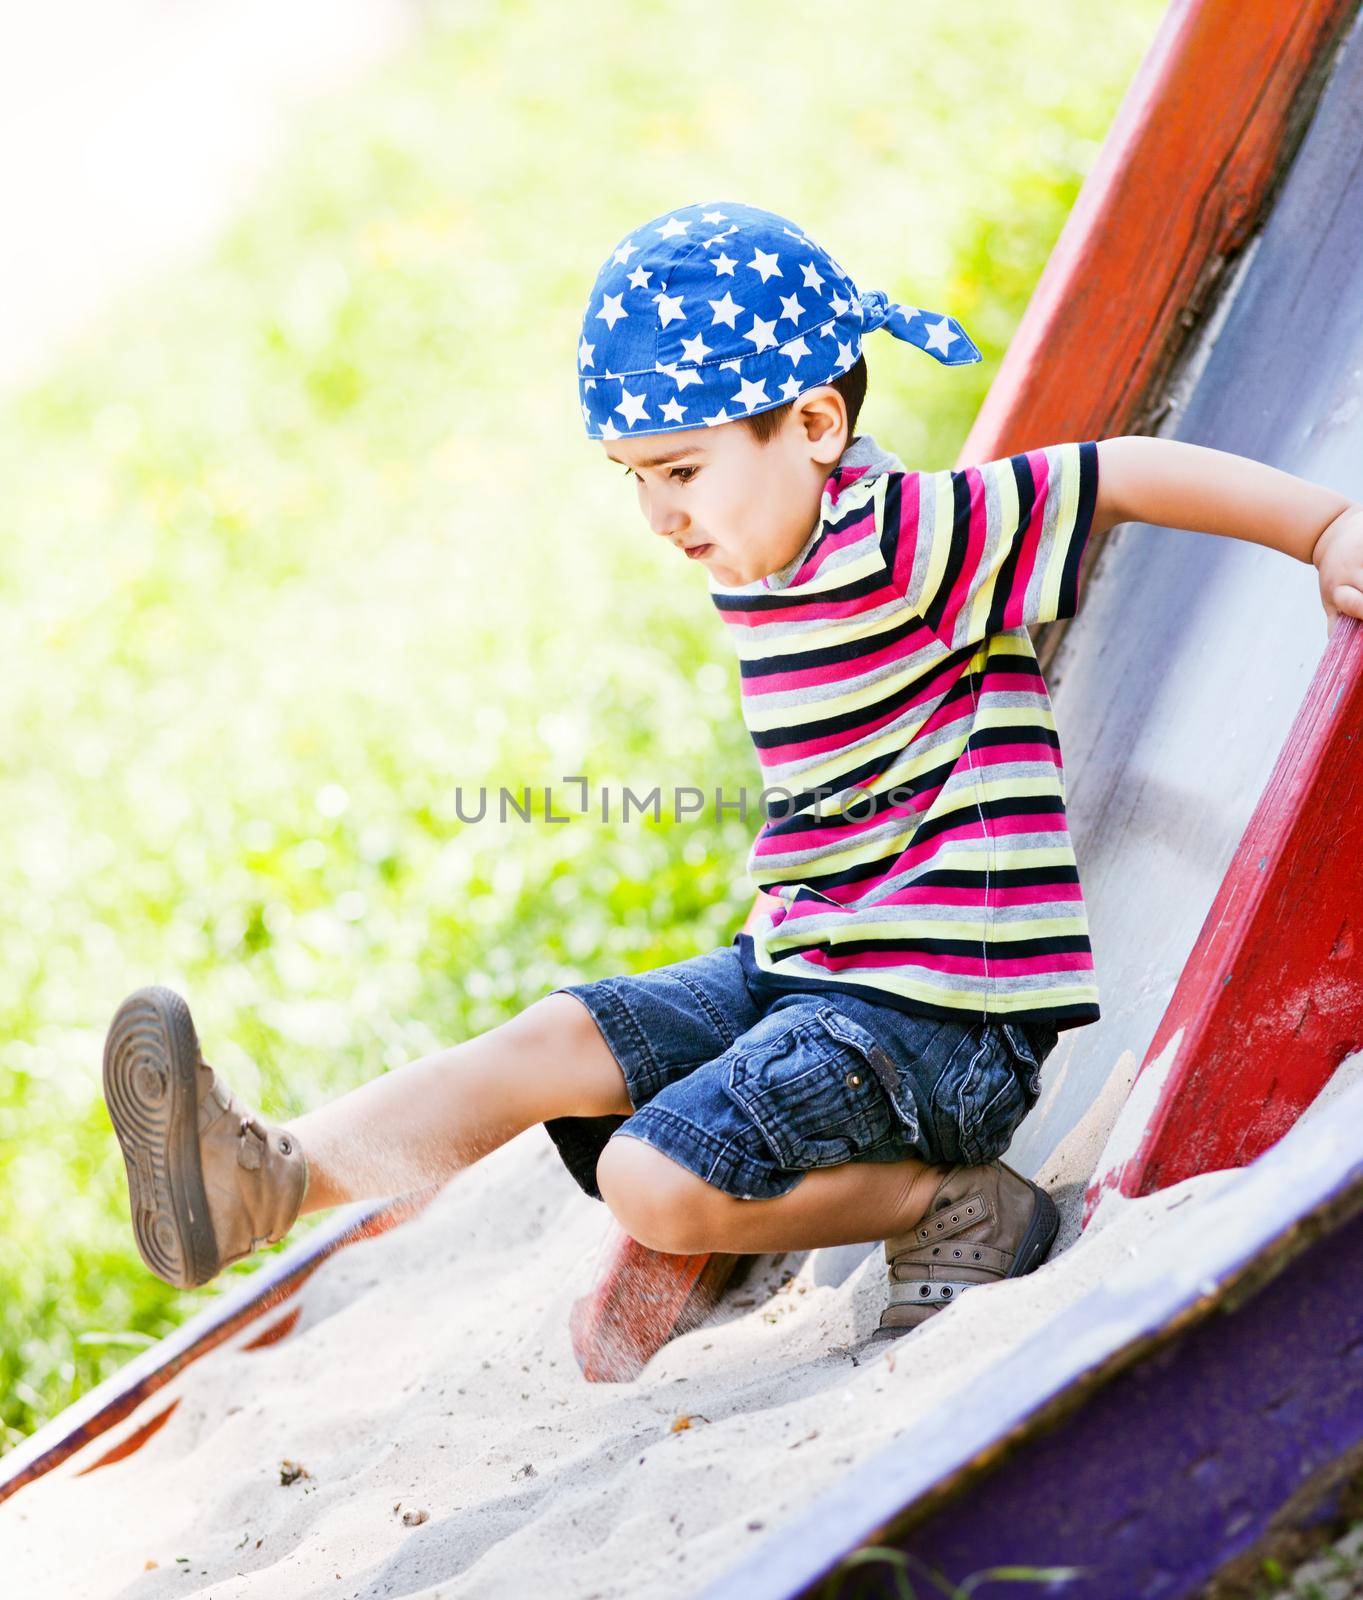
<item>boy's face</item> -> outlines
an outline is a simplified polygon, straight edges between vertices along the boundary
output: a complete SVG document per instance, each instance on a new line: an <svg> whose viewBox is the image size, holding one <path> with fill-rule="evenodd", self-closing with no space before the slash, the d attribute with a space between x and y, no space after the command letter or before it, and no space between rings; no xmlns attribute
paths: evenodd
<svg viewBox="0 0 1363 1600"><path fill-rule="evenodd" d="M841 395L829 384L799 395L775 435L763 445L738 421L636 438L621 437L601 441L608 458L627 467L635 478L640 507L652 530L707 568L715 582L727 588L756 581L781 569L802 549L816 525L824 483L848 443L846 410Z"/></svg>

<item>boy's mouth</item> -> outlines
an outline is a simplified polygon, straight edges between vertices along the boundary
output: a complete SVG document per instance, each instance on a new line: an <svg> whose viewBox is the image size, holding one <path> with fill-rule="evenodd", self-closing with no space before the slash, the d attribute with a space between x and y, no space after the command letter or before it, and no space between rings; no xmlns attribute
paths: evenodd
<svg viewBox="0 0 1363 1600"><path fill-rule="evenodd" d="M708 553L712 548L711 543L701 543L690 547L686 547L685 552L689 559L698 559Z"/></svg>

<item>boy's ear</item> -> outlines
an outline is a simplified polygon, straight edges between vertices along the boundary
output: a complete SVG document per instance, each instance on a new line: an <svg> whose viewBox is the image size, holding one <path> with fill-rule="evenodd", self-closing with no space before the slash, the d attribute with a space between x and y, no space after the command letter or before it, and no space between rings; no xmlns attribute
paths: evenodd
<svg viewBox="0 0 1363 1600"><path fill-rule="evenodd" d="M842 396L833 385L819 385L798 397L794 409L796 423L802 430L812 460L821 465L833 466L849 443L846 406Z"/></svg>

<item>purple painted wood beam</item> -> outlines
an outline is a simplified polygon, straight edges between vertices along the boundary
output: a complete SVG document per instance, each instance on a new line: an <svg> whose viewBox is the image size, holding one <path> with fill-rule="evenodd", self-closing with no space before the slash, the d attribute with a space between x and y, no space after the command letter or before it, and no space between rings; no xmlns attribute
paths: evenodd
<svg viewBox="0 0 1363 1600"><path fill-rule="evenodd" d="M770 1600L799 1595L902 1595L888 1564L860 1565L824 1584L848 1552L872 1543L906 1551L956 1583L990 1566L1021 1564L1083 1568L1080 1576L1045 1586L985 1582L972 1592L982 1600L1036 1594L1076 1600L1193 1600L1214 1575L1249 1569L1283 1540L1334 1515L1343 1484L1363 1456L1363 1083L1340 1098L1331 1116L1309 1119L1209 1196L1165 1217L1158 1242L1046 1325L968 1388L808 1507L704 1593L703 1600ZM919 1577L916 1593L939 1594Z"/></svg>

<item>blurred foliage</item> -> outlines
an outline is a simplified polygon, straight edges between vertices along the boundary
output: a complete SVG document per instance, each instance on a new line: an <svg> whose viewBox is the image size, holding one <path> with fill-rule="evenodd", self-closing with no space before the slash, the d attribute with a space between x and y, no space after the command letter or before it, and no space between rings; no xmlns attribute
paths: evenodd
<svg viewBox="0 0 1363 1600"><path fill-rule="evenodd" d="M555 785L579 773L598 789L762 786L737 710L737 669L697 569L646 532L627 481L581 436L574 353L585 295L608 248L637 220L695 199L737 197L789 214L825 243L863 286L959 315L988 358L977 369L947 370L887 338L867 346L873 383L860 426L916 466L950 465L1162 10L1161 3L867 3L848 13L768 0L698 11L670 0L579 9L504 0L437 9L422 46L308 116L286 161L207 260L143 285L0 417L0 597L5 609L0 758L0 1444L11 1445L262 1262L259 1254L195 1294L177 1294L145 1271L131 1239L122 1164L99 1091L103 1028L125 991L166 981L189 994L206 1052L244 1098L281 1120L388 1068L493 1026L559 983L659 965L729 942L752 898L743 867L755 820L609 821L462 823L480 788Z"/></svg>

